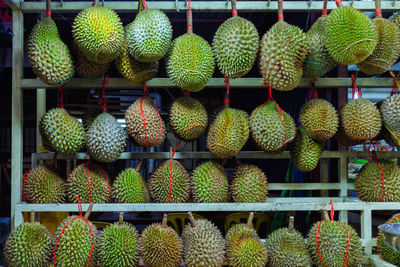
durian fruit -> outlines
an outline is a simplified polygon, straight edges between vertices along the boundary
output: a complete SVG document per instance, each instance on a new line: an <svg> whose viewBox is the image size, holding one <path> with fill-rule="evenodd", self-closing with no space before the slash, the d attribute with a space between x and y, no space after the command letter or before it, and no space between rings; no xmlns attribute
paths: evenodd
<svg viewBox="0 0 400 267"><path fill-rule="evenodd" d="M196 221L190 211L188 212L190 223L185 226L182 235L184 243L184 263L185 267L222 267L225 259L225 241L219 229L211 222L205 219L200 219Z"/></svg>
<svg viewBox="0 0 400 267"><path fill-rule="evenodd" d="M287 113L282 110L277 103L269 101L254 109L251 115L250 121L250 125L252 133L252 137L260 148L266 151L275 151L280 149L295 139L296 131L296 127L293 118Z"/></svg>
<svg viewBox="0 0 400 267"><path fill-rule="evenodd" d="M115 61L115 65L120 74L126 79L134 83L142 83L153 78L157 75L158 71L158 65L159 65L158 61L147 63L140 62L132 58L128 53L126 43L120 55Z"/></svg>
<svg viewBox="0 0 400 267"><path fill-rule="evenodd" d="M44 166L40 165L30 170L26 178L24 185L24 192L26 196L27 202L32 203L63 203L65 200L65 184L63 180L54 172Z"/></svg>
<svg viewBox="0 0 400 267"><path fill-rule="evenodd" d="M212 46L215 58L219 69L222 74L228 78L240 78L249 72L252 68L255 62L259 46L259 35L256 28L252 22L235 14L233 17L226 20L218 29L214 36Z"/></svg>
<svg viewBox="0 0 400 267"><path fill-rule="evenodd" d="M96 118L88 129L87 134L86 143L88 151L91 157L99 162L108 163L118 160L121 154L125 150L126 142L126 135L123 129L116 119L110 114L104 111L103 113L96 117Z"/></svg>
<svg viewBox="0 0 400 267"><path fill-rule="evenodd" d="M325 220L315 223L310 230L307 239L307 243L313 263L314 264L319 267L326 266L343 266L346 259L347 261L346 267L355 267L359 266L363 253L362 243L359 236L352 226L344 222L330 220L326 211L324 211L324 216ZM346 252L348 246L348 254Z"/></svg>
<svg viewBox="0 0 400 267"><path fill-rule="evenodd" d="M322 77L338 65L334 60L329 54L325 45L325 40L324 36L325 28L325 23L328 16L327 14L324 14L316 20L306 34L308 38L309 42L308 48L307 55L303 64L303 76L310 79L316 79ZM326 9L327 1L324 1L324 9Z"/></svg>
<svg viewBox="0 0 400 267"><path fill-rule="evenodd" d="M306 172L314 170L318 164L321 154L323 151L325 146L325 142L320 140L314 140L307 134L302 126L299 126L297 134L294 140L290 146L290 152L293 162L297 169L301 171Z"/></svg>
<svg viewBox="0 0 400 267"><path fill-rule="evenodd" d="M381 105L380 110L382 117L383 123L390 132L398 137L400 137L400 94L393 94L384 100Z"/></svg>
<svg viewBox="0 0 400 267"><path fill-rule="evenodd" d="M365 164L357 174L355 188L359 198L363 201L379 202L384 200L386 202L396 202L400 201L400 169L397 164L391 161L387 160L380 160L378 159L376 164L374 160L370 160ZM379 168L380 167L383 173L383 177L384 181L382 181L382 174ZM384 192L383 194L382 184L384 182Z"/></svg>
<svg viewBox="0 0 400 267"><path fill-rule="evenodd" d="M164 57L168 50L169 49L172 37L172 26L167 16L162 11L155 9L147 9L147 7L137 14L135 19L133 22L126 26L126 36L129 54L137 61L147 63L157 61Z"/></svg>
<svg viewBox="0 0 400 267"><path fill-rule="evenodd" d="M165 125L159 113L155 104L151 98L147 96L144 96L134 102L126 111L125 118L126 124L126 128L128 133L137 144L143 146L157 146L163 143L166 136L166 132Z"/></svg>
<svg viewBox="0 0 400 267"><path fill-rule="evenodd" d="M358 64L364 60L372 54L377 44L378 36L375 26L369 17L363 13L350 6L343 7L341 4L340 6L332 11L326 20L325 25L324 39L327 50L333 59L337 62L345 65Z"/></svg>
<svg viewBox="0 0 400 267"><path fill-rule="evenodd" d="M342 127L339 127L339 128L336 134L335 135L335 139L342 145L348 147L360 144L364 141L360 140L354 140L347 136L344 131Z"/></svg>
<svg viewBox="0 0 400 267"><path fill-rule="evenodd" d="M96 262L97 229L95 225L88 220L93 204L90 204L88 209L83 217L69 216L58 226L55 236L54 253L53 253L55 261L53 262L54 266L64 267L77 266L85 266L94 267Z"/></svg>
<svg viewBox="0 0 400 267"><path fill-rule="evenodd" d="M400 29L400 14L398 11L391 19L392 22L395 23Z"/></svg>
<svg viewBox="0 0 400 267"><path fill-rule="evenodd" d="M149 226L142 232L140 239L140 247L141 255L144 265L150 267L178 267L182 263L183 257L183 247L182 240L172 227L167 226L167 214L164 215L161 225L160 223L156 223Z"/></svg>
<svg viewBox="0 0 400 267"><path fill-rule="evenodd" d="M123 221L123 212L120 213L119 221L113 224L106 226L100 235L97 245L97 256L99 267L133 267L138 265L139 259L139 252L138 233L135 227L129 223Z"/></svg>
<svg viewBox="0 0 400 267"><path fill-rule="evenodd" d="M319 140L326 140L334 136L338 130L339 122L339 118L338 114L336 110L331 103L324 99L315 98L310 101L306 102L301 109L299 116L304 129L311 138Z"/></svg>
<svg viewBox="0 0 400 267"><path fill-rule="evenodd" d="M217 158L223 159L232 157L236 155L242 148L245 144L247 140L249 135L249 131L248 114L244 111L237 109L229 108L225 108L219 112L215 119L210 125L207 140L209 151Z"/></svg>
<svg viewBox="0 0 400 267"><path fill-rule="evenodd" d="M191 189L194 200L199 203L212 203L229 202L229 189L228 178L227 174L225 170L221 165L214 161L208 161L204 162L196 167L192 174L191 185Z"/></svg>
<svg viewBox="0 0 400 267"><path fill-rule="evenodd" d="M195 92L202 90L207 84L211 78L214 71L214 59L211 48L207 41L198 35L191 33L187 33L177 38L173 41L167 58L166 69L168 75L171 81L178 87L186 91Z"/></svg>
<svg viewBox="0 0 400 267"><path fill-rule="evenodd" d="M53 238L49 231L40 223L34 221L34 212L32 212L30 218L30 222L23 223L13 230L6 240L4 248L4 253L7 266L12 267L18 267L23 266L27 267L50 266L52 258L52 254Z"/></svg>
<svg viewBox="0 0 400 267"><path fill-rule="evenodd" d="M113 195L116 201L120 203L146 203L150 202L150 194L145 181L140 173L140 169L142 162L141 160L136 169L130 168L126 169L119 174L115 180L113 184Z"/></svg>
<svg viewBox="0 0 400 267"><path fill-rule="evenodd" d="M72 51L74 55L74 61L76 73L81 77L84 78L100 78L105 76L109 69L110 65L109 63L100 64L98 63L93 62L86 58L86 57L74 43Z"/></svg>
<svg viewBox="0 0 400 267"><path fill-rule="evenodd" d="M268 187L267 178L265 174L261 169L254 165L246 164L242 164L235 168L232 177L231 192L234 202L243 202L247 203L254 202L265 202L267 197L268 191Z"/></svg>
<svg viewBox="0 0 400 267"><path fill-rule="evenodd" d="M52 20L51 15L48 15L38 22L33 28L28 38L27 45L27 55L33 71L39 79L48 84L53 85L60 85L71 79L74 73L74 68L71 54L67 46L60 38L57 27L54 21Z"/></svg>
<svg viewBox="0 0 400 267"><path fill-rule="evenodd" d="M255 213L251 212L248 219L247 224L237 224L230 228L226 235L226 254L227 262L229 266L242 267L264 267L267 262L268 256L266 248L262 242L254 229L252 225L252 220Z"/></svg>
<svg viewBox="0 0 400 267"><path fill-rule="evenodd" d="M341 125L343 127L345 134L349 137L354 140L367 140L372 139L377 136L380 131L382 124L381 116L379 111L375 105L371 101L361 98L350 100L340 111L340 115Z"/></svg>
<svg viewBox="0 0 400 267"><path fill-rule="evenodd" d="M187 141L192 141L196 139L202 135L205 131L207 127L208 119L207 111L203 105L197 100L189 96L184 96L177 99L172 103L171 108L169 114L169 122L174 133L181 139Z"/></svg>
<svg viewBox="0 0 400 267"><path fill-rule="evenodd" d="M400 266L400 252L395 251L391 248L389 248L385 242L385 238L383 235L382 231L379 231L378 237L377 240L377 250L379 255L383 260L396 266ZM385 223L387 224L396 223L400 223L400 214L395 214Z"/></svg>
<svg viewBox="0 0 400 267"><path fill-rule="evenodd" d="M303 70L302 65L307 53L309 44L308 38L304 32L298 27L290 25L283 20L282 4L283 0L278 0L278 14L282 16L277 23L274 24L263 37L261 41L259 60L260 72L266 83L274 89L282 91L288 91L297 87L303 74Z"/></svg>
<svg viewBox="0 0 400 267"><path fill-rule="evenodd" d="M96 63L102 64L110 62L117 58L122 51L125 39L124 38L124 31L122 23L116 12L115 12L109 8L102 6L97 6L98 0L94 0L93 6L83 10L76 16L72 28L72 32L75 43L85 56L90 60Z"/></svg>
<svg viewBox="0 0 400 267"><path fill-rule="evenodd" d="M78 121L75 117L71 116L65 109L61 108L53 108L44 114L41 119L39 123L39 129L43 140L50 146L51 150L67 154L74 154L80 150L84 144L85 138L85 132L82 123Z"/></svg>
<svg viewBox="0 0 400 267"><path fill-rule="evenodd" d="M309 253L306 244L306 242L301 233L294 229L294 218L292 215L289 220L289 228L280 228L273 232L267 237L265 245L268 251L272 253L269 254L269 267L279 267L283 266L290 267L306 267L311 266L311 261Z"/></svg>
<svg viewBox="0 0 400 267"><path fill-rule="evenodd" d="M86 131L87 131L93 122L98 116L104 112L103 107L104 106L98 105L93 105L95 106L90 106L89 108L85 110L82 116L82 120L85 130Z"/></svg>
<svg viewBox="0 0 400 267"><path fill-rule="evenodd" d="M153 173L149 176L149 190L152 198L154 202L163 203L182 203L187 201L189 196L190 190L190 186L189 175L182 164L180 162L170 159L172 160L167 160L160 164Z"/></svg>
<svg viewBox="0 0 400 267"><path fill-rule="evenodd" d="M109 201L110 195L110 190L107 173L102 169L95 165L90 165L88 169L88 164L81 164L76 167L68 176L66 188L68 200L73 203L77 203L76 196L78 196L83 203L105 203Z"/></svg>

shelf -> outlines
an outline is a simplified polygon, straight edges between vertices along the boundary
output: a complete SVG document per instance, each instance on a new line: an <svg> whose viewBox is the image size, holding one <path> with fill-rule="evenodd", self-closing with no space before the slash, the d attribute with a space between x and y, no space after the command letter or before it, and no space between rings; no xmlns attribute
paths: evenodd
<svg viewBox="0 0 400 267"><path fill-rule="evenodd" d="M361 88L392 88L393 84L393 78L357 78L357 85ZM74 78L65 85L65 88L72 89L86 89L101 88L103 80L99 78L95 79ZM352 87L352 82L351 78L319 78L315 83L316 88L333 88ZM263 83L263 78L240 78L230 80L230 88L254 88L265 89L266 87ZM143 89L143 84L139 83L134 83L122 78L110 78L106 88L109 89ZM57 89L59 86L49 85L38 79L23 79L21 85L21 89L33 89L35 90L39 88L52 89ZM170 80L169 78L155 78L148 81L146 86L149 88L177 88ZM206 87L217 88L226 88L226 84L224 82L224 78L212 78ZM309 88L310 80L303 77L298 87L305 88Z"/></svg>

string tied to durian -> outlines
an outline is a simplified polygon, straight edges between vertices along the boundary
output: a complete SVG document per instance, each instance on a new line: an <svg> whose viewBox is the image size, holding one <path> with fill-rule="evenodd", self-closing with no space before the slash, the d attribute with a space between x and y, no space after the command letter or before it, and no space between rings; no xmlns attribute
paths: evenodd
<svg viewBox="0 0 400 267"><path fill-rule="evenodd" d="M397 94L397 91L399 87L400 89L399 75L399 71L397 75L396 75L394 71L390 69L389 71L394 80L393 81L393 85L391 93L391 95L396 94Z"/></svg>
<svg viewBox="0 0 400 267"><path fill-rule="evenodd" d="M226 108L227 106L227 109L230 105L230 85L229 78L226 76L224 76L224 81L226 85L226 93L224 99L224 104Z"/></svg>
<svg viewBox="0 0 400 267"><path fill-rule="evenodd" d="M309 100L311 100L315 98L318 98L318 94L317 90L315 86L315 82L317 81L317 78L313 78L315 79L310 79L309 97Z"/></svg>
<svg viewBox="0 0 400 267"><path fill-rule="evenodd" d="M187 33L189 34L193 33L192 15L191 6L191 0L188 0L187 3L188 6L187 11Z"/></svg>
<svg viewBox="0 0 400 267"><path fill-rule="evenodd" d="M377 166L380 172L382 180L382 202L385 202L385 179L383 170L378 161L377 155L376 152L376 147L375 143L371 142L370 143L368 147L368 152L369 156L374 162ZM371 147L373 147L373 151L371 151ZM364 148L365 146L365 140L364 142Z"/></svg>
<svg viewBox="0 0 400 267"><path fill-rule="evenodd" d="M172 195L172 172L173 158L179 145L180 145L181 140L179 140L172 152L172 146L170 149L170 156L169 171L169 175L168 196L168 203L172 202L171 201Z"/></svg>
<svg viewBox="0 0 400 267"><path fill-rule="evenodd" d="M379 243L381 242L380 240L382 237L383 233L381 231L378 235L377 242L377 252L379 256L382 260L386 260L383 257L383 256L380 251L380 248ZM399 213L394 216L387 222L385 223L390 224L395 222L399 222L398 221L400 217L400 213ZM386 246L387 246L385 242L384 244Z"/></svg>
<svg viewBox="0 0 400 267"><path fill-rule="evenodd" d="M236 9L237 1L235 0L231 0L232 10L232 17L237 16L238 14L237 7Z"/></svg>
<svg viewBox="0 0 400 267"><path fill-rule="evenodd" d="M147 0L141 0L141 5L142 9L148 9L148 7L146 1Z"/></svg>
<svg viewBox="0 0 400 267"><path fill-rule="evenodd" d="M91 259L93 255L95 243L95 234L93 230L92 226L88 219L92 210L93 206L92 202L88 208L84 216L82 216L82 206L81 201L77 195L76 198L78 201L78 209L79 215L78 215L74 217L66 223L59 236L55 244L54 250L54 254L53 258L54 262L54 267L56 267L56 253L58 244L64 232L67 228L74 220L78 219L82 219L89 227L91 231L92 239L92 243L88 261L86 267L90 267Z"/></svg>
<svg viewBox="0 0 400 267"><path fill-rule="evenodd" d="M24 190L27 177L32 169L32 168L33 167L29 168L29 170L23 174L22 179L22 201L26 201L27 200L26 197L25 190Z"/></svg>
<svg viewBox="0 0 400 267"><path fill-rule="evenodd" d="M106 103L105 92L105 88L109 81L108 75L105 75L103 79L102 86L102 96L101 100L103 101L103 111L105 112L107 109Z"/></svg>
<svg viewBox="0 0 400 267"><path fill-rule="evenodd" d="M51 12L51 0L46 0L46 16L47 16L51 17L52 13Z"/></svg>
<svg viewBox="0 0 400 267"><path fill-rule="evenodd" d="M352 99L354 99L355 98L355 94L357 93L357 97L356 98L360 98L362 97L362 93L360 87L359 89L356 83L356 79L354 74L351 75L352 83Z"/></svg>
<svg viewBox="0 0 400 267"><path fill-rule="evenodd" d="M327 10L327 6L328 0L325 0L323 4L322 15L321 13L322 16L327 14L328 8Z"/></svg>
<svg viewBox="0 0 400 267"><path fill-rule="evenodd" d="M64 89L63 91L65 84L61 84L59 87L58 94L58 100L57 107L62 108L64 108Z"/></svg>

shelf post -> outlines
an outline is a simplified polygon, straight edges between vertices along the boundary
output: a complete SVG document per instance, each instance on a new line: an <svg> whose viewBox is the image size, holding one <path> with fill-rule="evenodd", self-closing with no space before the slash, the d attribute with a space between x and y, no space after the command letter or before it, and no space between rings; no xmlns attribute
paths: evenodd
<svg viewBox="0 0 400 267"><path fill-rule="evenodd" d="M37 124L38 124L42 116L46 111L46 89L42 88L38 88L36 94L36 120ZM36 127L36 152L38 153L40 152L40 148L42 144L42 139L38 127Z"/></svg>
<svg viewBox="0 0 400 267"><path fill-rule="evenodd" d="M361 238L365 240L366 240L365 249L364 253L367 255L372 255L372 247L368 244L369 242L372 238L372 213L371 209L365 207L361 212Z"/></svg>
<svg viewBox="0 0 400 267"><path fill-rule="evenodd" d="M347 156L343 153L341 153L339 159L339 167L340 191L339 196L346 199L348 192L347 193L348 188L348 173L347 160ZM347 210L343 210L339 212L339 220L343 222L348 222L348 212Z"/></svg>

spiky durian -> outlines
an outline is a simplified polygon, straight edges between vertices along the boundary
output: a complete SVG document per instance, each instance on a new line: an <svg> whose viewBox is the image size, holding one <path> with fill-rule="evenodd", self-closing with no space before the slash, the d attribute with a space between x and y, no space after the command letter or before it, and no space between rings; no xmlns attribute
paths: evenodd
<svg viewBox="0 0 400 267"><path fill-rule="evenodd" d="M399 138L400 136L400 94L393 94L384 100L381 105L380 110L382 117L383 123L390 132L395 135Z"/></svg>
<svg viewBox="0 0 400 267"><path fill-rule="evenodd" d="M101 64L93 62L86 58L86 57L74 43L72 51L74 55L74 61L76 73L80 76L84 78L100 78L106 75L107 71L109 70L110 64L108 63Z"/></svg>
<svg viewBox="0 0 400 267"><path fill-rule="evenodd" d="M383 235L382 231L379 231L377 241L377 251L379 255L383 260L396 266L400 266L400 252L396 251L388 246L385 242L385 238ZM385 223L387 224L396 223L400 223L400 214L395 214Z"/></svg>
<svg viewBox="0 0 400 267"><path fill-rule="evenodd" d="M234 171L232 176L231 193L233 198L235 202L265 202L267 197L268 192L268 188L267 177L261 169L254 165L244 164L240 164Z"/></svg>

